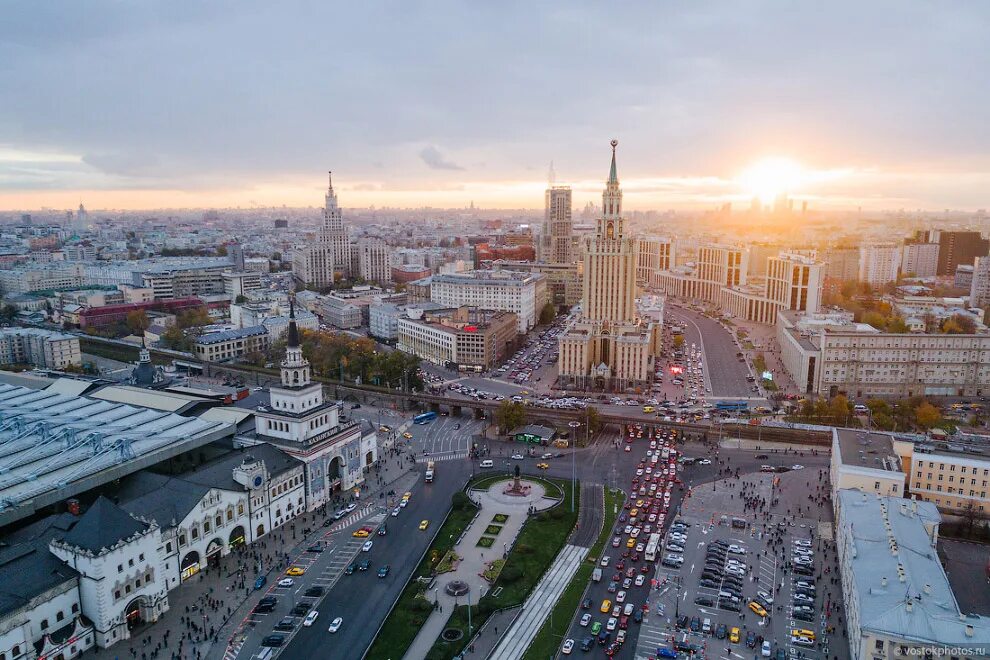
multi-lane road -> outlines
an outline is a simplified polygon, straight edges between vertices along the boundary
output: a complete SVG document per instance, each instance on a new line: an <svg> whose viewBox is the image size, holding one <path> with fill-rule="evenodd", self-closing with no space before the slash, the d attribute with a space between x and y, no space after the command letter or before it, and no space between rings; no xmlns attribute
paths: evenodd
<svg viewBox="0 0 990 660"><path fill-rule="evenodd" d="M740 397L760 397L761 395L752 391L752 385L745 379L751 375L747 362L738 360L737 354L740 350L729 332L713 319L681 307L668 306L667 317L681 324L684 328L685 341L689 344L694 343L701 346L705 365L705 371L712 390L711 396L715 398Z"/></svg>

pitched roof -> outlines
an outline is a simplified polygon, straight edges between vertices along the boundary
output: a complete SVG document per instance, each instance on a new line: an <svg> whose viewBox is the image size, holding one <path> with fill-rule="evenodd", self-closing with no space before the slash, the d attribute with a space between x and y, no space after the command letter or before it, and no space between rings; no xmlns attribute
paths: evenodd
<svg viewBox="0 0 990 660"><path fill-rule="evenodd" d="M148 523L139 520L107 498L101 495L80 518L79 522L61 539L67 544L97 553L102 549L111 547L120 541L146 531L149 527Z"/></svg>
<svg viewBox="0 0 990 660"><path fill-rule="evenodd" d="M0 617L29 604L32 599L65 582L77 579L79 573L50 552L48 544L52 538L59 538L79 520L75 516L65 513L47 517L0 539L0 584L4 585L0 593Z"/></svg>

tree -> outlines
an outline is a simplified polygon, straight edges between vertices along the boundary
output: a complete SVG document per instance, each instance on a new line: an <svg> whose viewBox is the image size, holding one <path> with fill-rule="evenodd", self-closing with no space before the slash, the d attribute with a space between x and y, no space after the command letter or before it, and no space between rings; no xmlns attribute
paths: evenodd
<svg viewBox="0 0 990 660"><path fill-rule="evenodd" d="M501 433L506 433L520 426L524 423L526 415L526 406L521 402L517 402L505 399L500 405L495 414L495 419Z"/></svg>
<svg viewBox="0 0 990 660"><path fill-rule="evenodd" d="M228 249L226 244L220 244L216 249L216 254L219 256L228 256Z"/></svg>
<svg viewBox="0 0 990 660"><path fill-rule="evenodd" d="M601 416L599 411L593 406L589 406L585 409L587 426L590 433L596 433L601 427Z"/></svg>
<svg viewBox="0 0 990 660"><path fill-rule="evenodd" d="M541 310L539 320L540 325L548 325L552 323L556 317L556 311L552 302L548 301Z"/></svg>
<svg viewBox="0 0 990 660"><path fill-rule="evenodd" d="M957 313L942 322L941 332L948 334L975 334L976 330L976 326L975 322L971 316Z"/></svg>
<svg viewBox="0 0 990 660"><path fill-rule="evenodd" d="M684 335L675 335L673 339L673 346L676 351L682 348L685 342Z"/></svg>
<svg viewBox="0 0 990 660"><path fill-rule="evenodd" d="M879 312L873 311L868 311L862 314L862 322L882 331L885 327L886 323L884 317Z"/></svg>
<svg viewBox="0 0 990 660"><path fill-rule="evenodd" d="M941 420L941 414L938 408L927 402L925 402L914 409L916 424L926 430L938 424Z"/></svg>
<svg viewBox="0 0 990 660"><path fill-rule="evenodd" d="M205 306L191 309L181 313L177 317L177 326L182 329L205 326L210 324L214 321L210 316Z"/></svg>
<svg viewBox="0 0 990 660"><path fill-rule="evenodd" d="M10 304L4 304L0 309L0 317L3 321L8 322L12 321L16 316L19 310L14 306Z"/></svg>
<svg viewBox="0 0 990 660"><path fill-rule="evenodd" d="M845 395L839 394L834 397L829 403L829 407L832 420L834 425L847 425L852 411L852 406Z"/></svg>
<svg viewBox="0 0 990 660"><path fill-rule="evenodd" d="M235 299L235 304L241 304L245 303L249 300L248 299L245 295L241 294L238 294Z"/></svg>
<svg viewBox="0 0 990 660"><path fill-rule="evenodd" d="M908 327L903 318L896 316L888 318L886 326L886 331L890 333L906 333L909 331Z"/></svg>
<svg viewBox="0 0 990 660"><path fill-rule="evenodd" d="M126 317L126 324L129 330L134 334L142 334L150 325L150 321L144 309L138 309L128 313Z"/></svg>
<svg viewBox="0 0 990 660"><path fill-rule="evenodd" d="M187 335L184 330L177 325L172 325L165 330L161 337L161 342L164 347L174 350L181 351L190 351L193 346L193 339Z"/></svg>

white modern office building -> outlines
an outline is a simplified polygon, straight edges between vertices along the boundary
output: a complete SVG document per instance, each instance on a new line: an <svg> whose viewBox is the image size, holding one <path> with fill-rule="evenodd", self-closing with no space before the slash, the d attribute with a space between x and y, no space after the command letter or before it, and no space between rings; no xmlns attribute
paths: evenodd
<svg viewBox="0 0 990 660"><path fill-rule="evenodd" d="M523 273L505 270L493 271L476 270L463 273L433 275L431 287L431 298L433 302L449 307L467 306L482 309L514 312L517 316L519 333L525 333L536 325L543 307L549 301L546 277L538 273Z"/></svg>

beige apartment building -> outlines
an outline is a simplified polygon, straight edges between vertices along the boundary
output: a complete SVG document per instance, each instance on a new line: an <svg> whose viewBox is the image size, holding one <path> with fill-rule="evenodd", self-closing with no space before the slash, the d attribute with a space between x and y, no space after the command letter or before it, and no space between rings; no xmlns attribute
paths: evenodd
<svg viewBox="0 0 990 660"><path fill-rule="evenodd" d="M655 273L671 270L675 264L675 249L673 240L665 237L648 236L637 238L637 251L636 276L638 283L642 286L647 285Z"/></svg>
<svg viewBox="0 0 990 660"><path fill-rule="evenodd" d="M440 366L480 371L489 370L507 356L517 344L516 315L512 312L483 310L463 306L456 309L447 309L432 311L414 308L406 309L406 316L399 316L397 323L397 348Z"/></svg>
<svg viewBox="0 0 990 660"><path fill-rule="evenodd" d="M848 314L809 314L798 312L781 312L777 319L777 337L784 367L805 392L830 396L842 393L853 399L876 398L899 398L915 396L984 396L990 389L990 335L963 335L908 333L899 334L883 333L869 325L853 322Z"/></svg>

